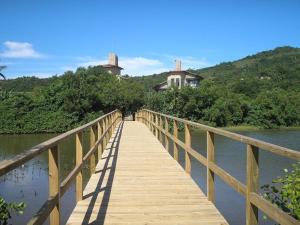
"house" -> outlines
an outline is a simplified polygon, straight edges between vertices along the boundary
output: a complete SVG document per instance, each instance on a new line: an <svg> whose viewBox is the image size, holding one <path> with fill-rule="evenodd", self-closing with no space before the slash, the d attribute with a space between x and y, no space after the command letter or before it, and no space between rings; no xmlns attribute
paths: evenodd
<svg viewBox="0 0 300 225"><path fill-rule="evenodd" d="M175 60L176 64L175 70L167 72L167 81L165 81L159 84L154 87L154 90L159 91L163 91L171 87L177 87L180 89L184 86L197 87L200 85L200 81L204 79L200 75L194 74L190 72L185 70L181 70L181 61L179 60Z"/></svg>
<svg viewBox="0 0 300 225"><path fill-rule="evenodd" d="M114 53L109 53L108 58L108 64L105 64L101 66L109 72L107 73L110 73L114 75L120 75L123 68L118 66L118 56Z"/></svg>

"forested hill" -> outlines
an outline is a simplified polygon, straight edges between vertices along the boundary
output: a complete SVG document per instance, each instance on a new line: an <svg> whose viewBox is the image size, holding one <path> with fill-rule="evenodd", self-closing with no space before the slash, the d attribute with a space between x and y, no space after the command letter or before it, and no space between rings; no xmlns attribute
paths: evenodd
<svg viewBox="0 0 300 225"><path fill-rule="evenodd" d="M276 83L277 83L278 87L285 88L300 88L300 48L288 47L280 47L273 50L265 51L255 54L233 62L225 62L212 67L195 70L193 72L207 78L216 80L216 81L227 85L231 85L233 89L238 89L245 83L249 84L250 81L254 85L260 82L259 86L264 83L264 88L266 82L262 82L262 80L271 80ZM155 85L165 80L166 75L163 73L161 74L156 74L148 76L134 77L133 79L143 84L146 90L150 90Z"/></svg>

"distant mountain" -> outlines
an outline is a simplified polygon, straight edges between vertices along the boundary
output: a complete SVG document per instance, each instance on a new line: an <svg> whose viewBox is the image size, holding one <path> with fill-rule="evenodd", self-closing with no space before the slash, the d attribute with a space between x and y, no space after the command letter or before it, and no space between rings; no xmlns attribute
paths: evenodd
<svg viewBox="0 0 300 225"><path fill-rule="evenodd" d="M287 46L285 47L279 47L272 50L260 52L256 54L248 56L237 61L221 63L215 66L196 70L192 70L192 72L200 75L205 78L215 80L222 83L227 83L238 80L250 79L271 80L281 83L282 88L298 85L299 87L300 77L300 48L296 48ZM143 84L146 90L150 90L155 85L166 80L166 73L163 73L146 76L134 77L132 79Z"/></svg>

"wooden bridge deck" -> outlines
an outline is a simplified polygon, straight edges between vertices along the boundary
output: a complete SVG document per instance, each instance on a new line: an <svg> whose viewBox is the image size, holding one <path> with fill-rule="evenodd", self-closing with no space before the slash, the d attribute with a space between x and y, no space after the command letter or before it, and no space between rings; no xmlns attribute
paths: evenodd
<svg viewBox="0 0 300 225"><path fill-rule="evenodd" d="M206 197L193 180L168 153L161 144L151 133L147 127L142 123L130 121L126 121L118 126L100 160L96 168L96 173L92 175L83 193L83 200L78 202L66 224L171 224L169 225L181 224L185 225L192 224L203 224L207 225L214 224L228 224L223 217L212 203L208 201Z"/></svg>

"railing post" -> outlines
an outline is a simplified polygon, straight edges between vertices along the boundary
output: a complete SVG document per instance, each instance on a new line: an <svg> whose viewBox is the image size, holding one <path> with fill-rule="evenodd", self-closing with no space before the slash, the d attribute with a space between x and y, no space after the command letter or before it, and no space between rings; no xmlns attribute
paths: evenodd
<svg viewBox="0 0 300 225"><path fill-rule="evenodd" d="M191 146L191 140L190 127L189 125L185 123L184 126L185 124L185 144L186 148L188 148L192 147ZM185 149L185 169L186 173L191 174L191 160L188 152L187 149Z"/></svg>
<svg viewBox="0 0 300 225"><path fill-rule="evenodd" d="M210 162L214 162L215 160L215 156L214 137L214 133L207 131L207 194L208 200L214 203L215 201L214 175L214 173L210 168Z"/></svg>
<svg viewBox="0 0 300 225"><path fill-rule="evenodd" d="M97 134L98 141L100 139L103 133L102 120L101 120L97 122L98 129L97 127L98 135ZM102 141L99 143L98 148L98 162L102 159L103 147L102 142L103 144L103 138Z"/></svg>
<svg viewBox="0 0 300 225"><path fill-rule="evenodd" d="M169 126L168 119L169 118L165 117L165 133L166 131L165 138L165 148L169 153L169 136L168 138L169 130Z"/></svg>
<svg viewBox="0 0 300 225"><path fill-rule="evenodd" d="M108 132L106 132L107 129L108 127L108 119L106 116L104 122L105 120L105 131L106 133L105 134L104 138L105 142L105 149L108 142Z"/></svg>
<svg viewBox="0 0 300 225"><path fill-rule="evenodd" d="M90 148L94 147L96 139L97 132L96 130L96 126L92 126L90 129ZM93 175L91 174L95 173L95 153L93 153L90 157L90 174Z"/></svg>
<svg viewBox="0 0 300 225"><path fill-rule="evenodd" d="M150 113L150 121L151 125L150 123L150 129L153 135L154 130L153 127L153 123L152 125L153 121L153 115L154 114Z"/></svg>
<svg viewBox="0 0 300 225"><path fill-rule="evenodd" d="M53 197L57 196L57 202L55 206L50 214L50 224L53 225L59 225L60 223L60 191L59 178L60 162L59 157L58 146L56 145L48 150L49 164L49 197Z"/></svg>
<svg viewBox="0 0 300 225"><path fill-rule="evenodd" d="M112 126L111 128L112 121L112 117L113 116L109 115L109 128L110 126L109 131L109 138L107 139L110 139L112 135Z"/></svg>
<svg viewBox="0 0 300 225"><path fill-rule="evenodd" d="M162 121L163 123L161 115L159 115L159 121L158 119L159 123L159 129L160 127L159 134L159 140L162 144L162 131L163 125Z"/></svg>
<svg viewBox="0 0 300 225"><path fill-rule="evenodd" d="M173 129L174 137L174 142L173 140L174 144L173 151L174 158L178 163L178 146L176 142L175 141L176 140L178 139L178 123L174 118L173 123Z"/></svg>
<svg viewBox="0 0 300 225"><path fill-rule="evenodd" d="M76 134L76 166L82 164L83 152L82 137L82 133L81 131ZM83 192L83 185L82 168L78 173L76 177L76 202L82 200Z"/></svg>
<svg viewBox="0 0 300 225"><path fill-rule="evenodd" d="M103 118L102 120L103 134L104 134L102 144L102 150L104 151L106 147L106 134L103 133L106 131L106 118Z"/></svg>
<svg viewBox="0 0 300 225"><path fill-rule="evenodd" d="M250 193L253 192L258 193L259 189L259 149L256 147L248 144L247 147L247 179L246 200L246 225L257 225L258 223L258 209L255 205L250 202Z"/></svg>
<svg viewBox="0 0 300 225"><path fill-rule="evenodd" d="M156 113L155 118L155 123L156 127L155 125L156 130L155 128L156 132L156 138L159 139L159 132L158 128L159 124L158 120L158 116Z"/></svg>

